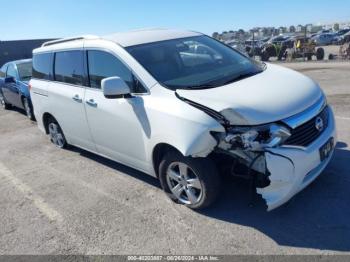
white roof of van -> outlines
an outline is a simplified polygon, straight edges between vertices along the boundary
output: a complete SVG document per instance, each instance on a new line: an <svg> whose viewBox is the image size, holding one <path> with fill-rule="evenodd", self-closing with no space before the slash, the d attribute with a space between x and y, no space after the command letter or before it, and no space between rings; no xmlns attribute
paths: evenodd
<svg viewBox="0 0 350 262"><path fill-rule="evenodd" d="M174 39L202 35L201 33L190 31L181 30L167 29L141 29L143 30L138 30L126 32L117 33L100 37L103 39L109 40L117 43L124 47L132 46L137 45L148 43L161 41Z"/></svg>
<svg viewBox="0 0 350 262"><path fill-rule="evenodd" d="M90 40L95 40L100 39L114 42L124 47L132 46L137 45L174 39L195 36L199 36L203 34L191 31L168 29L142 29L138 30L116 33L100 37L92 35L87 35L77 36L59 39L46 42L39 48L33 50L33 53L44 51L48 51L55 50L58 46L67 48L71 44L79 42L77 41Z"/></svg>

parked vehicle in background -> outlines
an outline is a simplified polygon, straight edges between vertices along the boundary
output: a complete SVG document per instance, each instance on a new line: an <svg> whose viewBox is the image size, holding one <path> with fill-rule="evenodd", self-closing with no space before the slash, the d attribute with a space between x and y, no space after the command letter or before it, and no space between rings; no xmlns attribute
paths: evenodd
<svg viewBox="0 0 350 262"><path fill-rule="evenodd" d="M263 47L265 43L262 41L258 39L249 39L245 41L245 51L249 56L250 57L256 56L260 56L262 47Z"/></svg>
<svg viewBox="0 0 350 262"><path fill-rule="evenodd" d="M339 30L336 34L337 36L341 36L349 32L350 32L350 29L341 29L343 30Z"/></svg>
<svg viewBox="0 0 350 262"><path fill-rule="evenodd" d="M3 65L0 70L0 100L1 106L5 109L9 109L13 106L25 110L26 114L29 119L34 120L33 104L32 105L28 83L31 78L32 74L32 59L26 59L24 60L20 60L9 62Z"/></svg>
<svg viewBox="0 0 350 262"><path fill-rule="evenodd" d="M332 33L332 30L328 29L324 29L317 32L318 36L319 35L323 34Z"/></svg>
<svg viewBox="0 0 350 262"><path fill-rule="evenodd" d="M347 42L341 45L339 49L339 55L341 59L348 60L350 59L350 41L348 42Z"/></svg>
<svg viewBox="0 0 350 262"><path fill-rule="evenodd" d="M301 58L305 58L310 61L314 57L318 60L323 60L325 55L325 50L321 47L316 47L316 45L315 41L311 38L303 36L298 36L293 38L293 45L289 45L287 51L286 49L287 54L286 55L291 59Z"/></svg>
<svg viewBox="0 0 350 262"><path fill-rule="evenodd" d="M335 123L332 110L318 84L297 72L276 65L261 63L247 57L218 41L198 32L156 29L127 32L101 37L90 36L65 39L49 42L33 52L33 77L30 83L35 115L40 129L47 134L56 146L63 148L70 144L122 163L159 178L162 188L171 199L194 209L208 207L222 192L220 185L220 172L249 179L252 187L246 189L255 194L255 188L266 202L269 210L279 207L316 179L331 159L336 141ZM211 52L198 52L198 47Z"/></svg>
<svg viewBox="0 0 350 262"><path fill-rule="evenodd" d="M339 37L340 38L338 44L341 45L345 44L346 43L350 42L350 31L346 33Z"/></svg>
<svg viewBox="0 0 350 262"><path fill-rule="evenodd" d="M326 33L318 35L317 35L312 38L312 39L316 44L318 46L330 45L333 44L334 38L335 40L335 35L331 33Z"/></svg>
<svg viewBox="0 0 350 262"><path fill-rule="evenodd" d="M281 44L290 38L291 36L282 35L278 35L278 36L271 37L267 42L269 44L279 44L279 45Z"/></svg>
<svg viewBox="0 0 350 262"><path fill-rule="evenodd" d="M229 40L231 41L226 41L225 44L244 54L247 55L246 51L245 46L242 42L235 40Z"/></svg>

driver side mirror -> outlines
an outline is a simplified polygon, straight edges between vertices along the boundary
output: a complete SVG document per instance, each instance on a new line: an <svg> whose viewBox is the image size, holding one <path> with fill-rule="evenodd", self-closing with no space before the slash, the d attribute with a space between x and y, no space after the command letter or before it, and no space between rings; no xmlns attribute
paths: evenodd
<svg viewBox="0 0 350 262"><path fill-rule="evenodd" d="M6 77L4 81L6 83L15 83L16 82L14 77L10 76L8 77Z"/></svg>
<svg viewBox="0 0 350 262"><path fill-rule="evenodd" d="M111 99L120 98L131 93L130 89L126 82L122 79L120 77L114 76L116 77L110 77L106 78L101 81L101 85L103 93L106 98Z"/></svg>

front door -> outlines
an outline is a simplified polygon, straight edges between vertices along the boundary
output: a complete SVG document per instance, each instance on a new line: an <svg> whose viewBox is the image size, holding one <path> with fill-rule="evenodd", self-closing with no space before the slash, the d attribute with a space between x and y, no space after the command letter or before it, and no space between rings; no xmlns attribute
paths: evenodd
<svg viewBox="0 0 350 262"><path fill-rule="evenodd" d="M92 136L96 145L97 151L101 154L139 169L146 170L146 159L144 141L147 136L150 136L150 128L144 108L143 100L142 96L128 98L110 99L105 98L101 89L101 80L107 77L116 76L120 77L133 89L134 78L131 71L117 58L113 55L104 51L88 50L87 54L90 88L86 88L85 102L86 113Z"/></svg>

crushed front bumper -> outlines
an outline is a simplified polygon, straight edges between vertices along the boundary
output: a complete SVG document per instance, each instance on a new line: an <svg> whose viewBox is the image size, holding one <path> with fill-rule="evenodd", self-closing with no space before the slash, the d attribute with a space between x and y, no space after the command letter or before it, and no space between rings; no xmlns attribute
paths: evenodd
<svg viewBox="0 0 350 262"><path fill-rule="evenodd" d="M329 106L329 121L327 127L319 137L306 148L301 148L284 146L277 148L271 148L265 153L266 165L270 175L269 177L270 185L264 188L257 188L257 193L262 195L266 202L269 211L274 209L284 204L318 177L328 164L333 154L334 148L327 158L321 161L319 149L331 138L334 137L334 145L337 143L335 121L332 109Z"/></svg>

